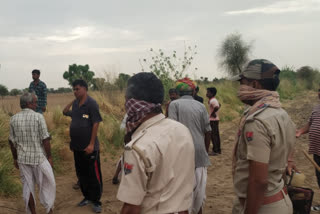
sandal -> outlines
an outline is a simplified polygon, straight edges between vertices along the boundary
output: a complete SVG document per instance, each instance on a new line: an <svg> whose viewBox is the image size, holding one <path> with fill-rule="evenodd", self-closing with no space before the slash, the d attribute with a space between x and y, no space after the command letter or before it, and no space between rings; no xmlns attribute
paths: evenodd
<svg viewBox="0 0 320 214"><path fill-rule="evenodd" d="M312 206L311 209L313 211L320 211L320 205L315 205L317 206Z"/></svg>

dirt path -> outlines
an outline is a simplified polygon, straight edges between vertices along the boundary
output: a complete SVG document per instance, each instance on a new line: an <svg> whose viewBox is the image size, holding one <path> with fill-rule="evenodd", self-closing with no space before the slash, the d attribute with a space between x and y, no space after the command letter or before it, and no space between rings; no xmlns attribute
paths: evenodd
<svg viewBox="0 0 320 214"><path fill-rule="evenodd" d="M238 121L222 123L220 127L222 143L222 155L213 157L210 157L212 164L208 169L207 198L204 213L224 214L231 213L232 203L234 196L232 186L231 170L232 150ZM55 205L55 214L64 214L75 213L79 214L92 213L90 206L79 208L76 205L82 198L80 190L73 190L72 185L76 182L71 152L69 160L65 163L68 173L56 177L57 187L57 195ZM111 184L111 180L117 160L112 160L108 157L101 157L104 191L102 199L103 213L110 214L119 213L122 203L115 198L117 186ZM305 94L305 96L301 96L297 100L285 102L283 106L288 112L299 128L306 123L311 112L313 106L317 104L318 100L316 94L312 95ZM308 146L308 139L306 135L297 140L295 157L299 170L306 175L306 186L315 190L314 204L320 204L320 196L314 173L314 169L302 154L302 150L307 150ZM7 214L20 213L24 213L24 205L21 197L14 199L0 199L0 213ZM45 213L38 202L38 213Z"/></svg>

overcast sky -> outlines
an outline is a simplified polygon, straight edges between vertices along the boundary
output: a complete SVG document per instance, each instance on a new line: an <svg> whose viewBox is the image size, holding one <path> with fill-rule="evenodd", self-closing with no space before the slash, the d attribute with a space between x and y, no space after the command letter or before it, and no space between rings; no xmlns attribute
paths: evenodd
<svg viewBox="0 0 320 214"><path fill-rule="evenodd" d="M253 49L250 58L265 58L270 60L280 67L287 65L297 68L305 65L320 68L320 0L223 0L192 1L186 0L129 0L117 1L95 0L91 1L77 0L57 0L53 1L35 0L22 1L14 0L1 0L0 15L0 84L5 84L9 88L27 88L31 80L31 71L35 68L42 70L40 79L46 82L48 88L66 87L68 82L61 77L70 64L88 64L97 76L105 77L104 71L110 72L109 77L121 72L131 74L141 71L139 59L148 58L150 48L157 49L161 48L170 54L173 49L182 54L185 44L193 46L197 45L197 53L193 63L198 69L197 73L189 72L190 77L199 77L204 76L210 79L222 77L223 73L218 66L217 50L223 39L230 33L239 32L247 42L253 41Z"/></svg>

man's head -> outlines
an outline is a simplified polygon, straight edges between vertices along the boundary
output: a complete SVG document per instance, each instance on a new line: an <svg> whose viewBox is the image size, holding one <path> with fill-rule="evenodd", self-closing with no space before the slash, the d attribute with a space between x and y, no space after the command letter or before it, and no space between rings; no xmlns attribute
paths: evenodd
<svg viewBox="0 0 320 214"><path fill-rule="evenodd" d="M162 104L164 97L164 89L162 83L153 73L141 72L131 77L128 81L128 83L126 93L126 99L128 100L132 98L134 99L141 100L151 103L158 104Z"/></svg>
<svg viewBox="0 0 320 214"><path fill-rule="evenodd" d="M169 96L171 101L178 99L178 94L176 89L175 88L171 88L170 90L169 88Z"/></svg>
<svg viewBox="0 0 320 214"><path fill-rule="evenodd" d="M199 86L196 86L195 91L194 95L195 94L196 96L199 91Z"/></svg>
<svg viewBox="0 0 320 214"><path fill-rule="evenodd" d="M36 109L37 105L37 97L34 93L26 92L22 94L20 98L20 107L23 109L28 108L34 110Z"/></svg>
<svg viewBox="0 0 320 214"><path fill-rule="evenodd" d="M186 77L186 78L181 79L176 81L176 89L180 97L187 95L189 95L193 96L196 88L196 84L190 79Z"/></svg>
<svg viewBox="0 0 320 214"><path fill-rule="evenodd" d="M39 79L40 75L40 70L36 69L35 68L32 72L32 76L33 80L37 81Z"/></svg>
<svg viewBox="0 0 320 214"><path fill-rule="evenodd" d="M77 80L76 80L72 83L74 94L76 98L77 99L79 100L80 99L86 95L87 94L88 86L86 82L87 81L81 80L83 79L79 79Z"/></svg>
<svg viewBox="0 0 320 214"><path fill-rule="evenodd" d="M207 94L206 95L209 99L216 96L217 90L215 87L211 87L207 88Z"/></svg>
<svg viewBox="0 0 320 214"><path fill-rule="evenodd" d="M271 62L267 60L263 59L256 59L251 61L250 61L245 69L242 73L238 75L233 77L232 80L235 80L240 81L240 84L249 86L258 89L263 89L272 91L276 91L277 88L280 82L279 76L280 72L279 68Z"/></svg>

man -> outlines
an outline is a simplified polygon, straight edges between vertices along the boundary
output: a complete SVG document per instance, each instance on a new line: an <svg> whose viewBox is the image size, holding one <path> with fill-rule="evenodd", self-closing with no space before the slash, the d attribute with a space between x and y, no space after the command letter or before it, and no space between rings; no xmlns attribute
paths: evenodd
<svg viewBox="0 0 320 214"><path fill-rule="evenodd" d="M180 98L172 102L169 107L169 118L177 121L183 124L188 127L190 131L192 136L195 149L195 181L193 195L193 200L192 213L198 214L202 214L202 207L204 203L206 196L207 168L210 164L210 161L208 155L208 151L210 143L210 137L211 129L210 125L208 112L203 104L195 100L192 96L194 92L195 88L195 84L189 78L185 78L181 80L178 80L176 84L176 88L180 96Z"/></svg>
<svg viewBox="0 0 320 214"><path fill-rule="evenodd" d="M208 102L209 106L210 124L212 130L211 135L211 140L213 145L213 149L212 154L214 156L220 154L221 154L220 140L219 129L219 119L218 110L220 109L220 105L218 101L215 97L217 92L217 89L214 87L209 87L211 88L207 88L207 92L206 96L207 96L209 100Z"/></svg>
<svg viewBox="0 0 320 214"><path fill-rule="evenodd" d="M47 88L45 83L39 79L40 75L40 70L35 69L35 70L32 71L32 77L34 81L31 82L29 86L29 92L35 92L35 95L36 93L38 99L37 103L36 112L41 113L41 114L46 111L47 99Z"/></svg>
<svg viewBox="0 0 320 214"><path fill-rule="evenodd" d="M165 116L168 117L168 109L171 101L172 102L174 100L178 99L178 95L176 90L175 88L171 88L170 90L169 88L169 95L170 101L168 101L168 103L166 105L166 109Z"/></svg>
<svg viewBox="0 0 320 214"><path fill-rule="evenodd" d="M313 158L315 162L319 165L320 165L320 136L319 132L320 128L320 106L319 104L314 107L308 122L304 127L298 130L297 129L296 136L297 138L304 134L309 133L309 154L313 154ZM316 170L315 169L316 173L317 181L319 188L320 186L320 173ZM311 208L311 210L316 211L320 211L320 205L316 205ZM320 100L320 88L318 91L318 97Z"/></svg>
<svg viewBox="0 0 320 214"><path fill-rule="evenodd" d="M37 104L37 97L32 93L26 92L20 98L20 105L22 110L11 118L10 123L10 130L9 141L14 161L14 166L19 169L23 186L23 197L26 207L26 212L34 214L36 213L35 204L35 185L38 184L40 202L45 208L47 213L52 213L55 198L56 190L55 180L52 168L52 162L50 142L50 135L49 135L44 117L40 114L35 112Z"/></svg>
<svg viewBox="0 0 320 214"><path fill-rule="evenodd" d="M198 96L199 88L199 86L196 86L194 94L194 99L201 103L203 103L203 98L200 96Z"/></svg>
<svg viewBox="0 0 320 214"><path fill-rule="evenodd" d="M239 99L244 103L250 106L245 112L241 120L234 152L233 170L234 186L235 192L237 197L235 201L232 214L264 214L268 213L277 214L293 214L292 204L287 193L282 177L286 169L289 156L291 156L295 142L295 125L285 111L281 108L281 104L279 100L279 95L276 91L280 81L279 76L280 71L274 64L267 60L263 59L251 60L241 75L236 76L232 79L240 81L240 87L238 93Z"/></svg>
<svg viewBox="0 0 320 214"><path fill-rule="evenodd" d="M77 206L84 206L92 202L93 212L99 213L102 211L100 199L102 194L102 177L100 167L99 142L97 136L99 124L102 120L99 110L99 107L95 100L87 94L88 86L84 80L76 80L72 83L74 94L76 99L67 105L63 110L63 114L72 118L70 129L70 134L71 140L70 147L74 154L75 168L76 168L77 176L80 182L80 188L84 197L84 199ZM72 105L72 110L69 109Z"/></svg>
<svg viewBox="0 0 320 214"><path fill-rule="evenodd" d="M126 124L126 135L127 139L131 138L128 144L126 144L123 156L122 176L117 196L119 200L124 202L121 212L121 214L127 214L164 213L169 214L173 213L188 214L188 210L191 205L194 173L194 149L191 136L189 130L181 124L167 118L162 114L161 106L164 96L164 90L161 81L152 73L146 73L142 72L135 75L128 80L128 85L126 93L126 103L125 105L128 116Z"/></svg>

